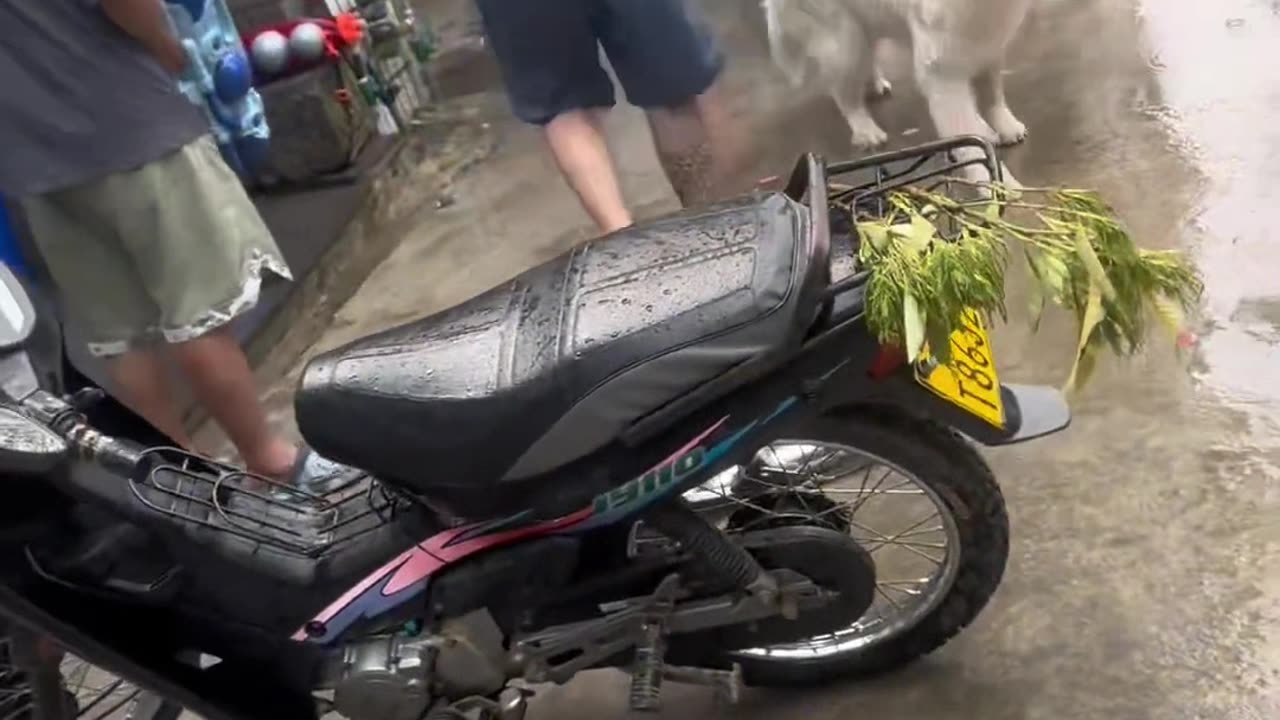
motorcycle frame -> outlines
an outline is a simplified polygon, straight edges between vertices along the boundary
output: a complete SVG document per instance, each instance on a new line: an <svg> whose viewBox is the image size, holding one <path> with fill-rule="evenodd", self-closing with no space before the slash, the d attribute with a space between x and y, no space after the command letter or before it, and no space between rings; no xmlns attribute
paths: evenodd
<svg viewBox="0 0 1280 720"><path fill-rule="evenodd" d="M632 521L647 508L702 484L726 467L746 461L740 448L754 452L754 444L743 440L766 434L796 408L863 404L890 403L938 420L990 445L1015 443L1044 434L1023 421L1028 410L1044 417L1048 408L1025 408L1027 391L1002 385L1006 411L1006 426L995 429L921 389L892 349L884 350L861 322L861 296L869 274L864 272L828 287L823 314L807 341L786 358L764 358L746 363L689 394L685 399L638 421L623 437L624 444L636 445L653 440L651 427L689 426L690 420L679 416L689 408L708 404L708 397L733 386L733 396L754 398L783 396L772 409L754 409L722 415L646 471L618 487L602 491L581 509L541 522L531 522L532 511L523 510L497 520L450 529L423 540L361 581L293 633L292 640L330 645L341 641L351 628L384 615L426 592L433 576L476 555L524 540L557 535L577 535L603 526ZM808 241L825 256L832 241L826 209L828 176L920 154L919 148L827 168L817 155L805 155L795 169L784 192L796 202L806 201L811 209ZM977 144L988 150L982 157L995 158L984 140L965 139L935 143L925 148L953 149ZM890 378L868 375L877 360ZM840 375L840 393L828 393L834 375ZM744 383L744 375L769 378L765 383ZM681 464L696 456L698 463L681 473ZM998 179L999 167L989 163L988 170ZM714 402L708 413L721 412ZM1052 417L1039 424L1054 425ZM752 418L733 424L737 417Z"/></svg>

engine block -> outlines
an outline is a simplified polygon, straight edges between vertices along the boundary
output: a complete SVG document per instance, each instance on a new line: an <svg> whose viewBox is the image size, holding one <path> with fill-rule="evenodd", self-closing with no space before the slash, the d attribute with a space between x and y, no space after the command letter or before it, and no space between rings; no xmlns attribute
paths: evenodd
<svg viewBox="0 0 1280 720"><path fill-rule="evenodd" d="M471 696L489 696L501 691L508 679L503 635L487 611L479 610L443 623L437 633L415 636L401 633L373 636L346 645L333 656L329 676L334 695L334 710L353 720L416 720L422 717L437 697L451 700Z"/></svg>

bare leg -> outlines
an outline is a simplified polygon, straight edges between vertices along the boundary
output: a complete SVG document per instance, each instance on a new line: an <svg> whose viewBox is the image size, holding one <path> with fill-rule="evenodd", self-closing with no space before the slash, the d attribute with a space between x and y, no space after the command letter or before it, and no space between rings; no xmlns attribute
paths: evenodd
<svg viewBox="0 0 1280 720"><path fill-rule="evenodd" d="M685 208L704 203L712 199L716 176L716 159L705 110L700 103L700 99L695 97L679 106L647 110L647 116L658 157L673 190Z"/></svg>
<svg viewBox="0 0 1280 720"><path fill-rule="evenodd" d="M115 385L117 397L122 403L141 416L180 447L190 450L194 448L178 410L161 353L158 348L139 348L110 360L108 364L108 371Z"/></svg>
<svg viewBox="0 0 1280 720"><path fill-rule="evenodd" d="M977 99L977 107L986 121L995 132L1000 144L1007 145L1017 144L1026 138L1027 130L1025 125L1012 113L1007 104L1004 91L1002 68L997 64L978 73L973 80L973 85Z"/></svg>
<svg viewBox="0 0 1280 720"><path fill-rule="evenodd" d="M742 182L741 175L749 158L742 126L730 113L718 85L714 84L704 92L687 103L674 108L649 109L647 115L657 154L670 184L684 206L710 202L749 189Z"/></svg>
<svg viewBox="0 0 1280 720"><path fill-rule="evenodd" d="M270 431L264 409L258 396L255 380L243 351L233 336L220 330L190 341L171 346L172 352L196 395L235 445L249 470L266 476L280 477L288 473L297 459L297 448Z"/></svg>
<svg viewBox="0 0 1280 720"><path fill-rule="evenodd" d="M616 231L632 224L631 216L625 205L599 117L603 110L572 110L557 116L546 125L544 133L553 155L567 182L579 197L583 207L604 233Z"/></svg>

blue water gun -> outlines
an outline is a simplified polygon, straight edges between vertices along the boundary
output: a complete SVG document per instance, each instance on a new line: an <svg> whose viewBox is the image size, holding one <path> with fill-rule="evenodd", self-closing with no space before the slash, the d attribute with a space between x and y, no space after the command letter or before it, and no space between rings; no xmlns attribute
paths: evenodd
<svg viewBox="0 0 1280 720"><path fill-rule="evenodd" d="M0 264L6 265L18 275L24 277L28 275L28 268L21 248L18 241L16 229L11 222L4 198L0 196Z"/></svg>
<svg viewBox="0 0 1280 720"><path fill-rule="evenodd" d="M253 71L232 17L224 0L166 0L166 7L175 32L183 44L188 61L178 83L181 91L195 104L204 110L225 161L245 180L254 177L265 160L270 136L261 98L253 86Z"/></svg>

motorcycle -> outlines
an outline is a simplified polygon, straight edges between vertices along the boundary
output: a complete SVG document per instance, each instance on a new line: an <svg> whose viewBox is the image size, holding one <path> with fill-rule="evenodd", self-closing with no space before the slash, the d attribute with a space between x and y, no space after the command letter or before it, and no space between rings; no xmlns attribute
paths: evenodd
<svg viewBox="0 0 1280 720"><path fill-rule="evenodd" d="M34 361L36 314L20 283L0 270L0 464L9 497L0 520L0 599L18 672L0 675L24 687L38 717L72 717L79 711L37 647L51 642L154 693L146 718L174 717L182 707L208 718L314 718L331 710L354 720L520 720L539 683L565 683L586 669L615 668L631 674L630 708L657 710L663 683L694 683L734 700L744 685L797 686L893 670L940 647L976 617L1001 581L1008 551L1008 519L999 488L973 443L1004 446L1062 430L1071 416L1057 390L1000 383L986 328L976 315L955 335L951 363L912 362L868 333L861 310L870 269L858 267L853 216L888 213L887 193L906 184L941 183L957 169L956 150L972 153L998 178L994 150L981 139L964 137L831 166L805 155L785 187L664 218L593 241L454 308L319 355L305 369L295 400L298 425L314 455L304 479L282 484L170 446L134 416L90 388L67 394Z"/></svg>

